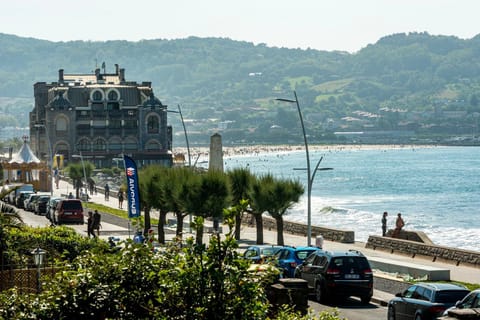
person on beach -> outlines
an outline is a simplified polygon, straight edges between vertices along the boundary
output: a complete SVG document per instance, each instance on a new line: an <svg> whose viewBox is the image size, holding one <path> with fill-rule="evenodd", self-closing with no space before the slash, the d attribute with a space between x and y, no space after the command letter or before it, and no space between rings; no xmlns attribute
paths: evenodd
<svg viewBox="0 0 480 320"><path fill-rule="evenodd" d="M382 219L382 236L385 236L387 231L387 220L388 212L385 211L383 214Z"/></svg>
<svg viewBox="0 0 480 320"><path fill-rule="evenodd" d="M405 224L403 219L401 215L401 213L398 213L396 221L396 227L392 235L393 238L398 237L398 236L400 233Z"/></svg>

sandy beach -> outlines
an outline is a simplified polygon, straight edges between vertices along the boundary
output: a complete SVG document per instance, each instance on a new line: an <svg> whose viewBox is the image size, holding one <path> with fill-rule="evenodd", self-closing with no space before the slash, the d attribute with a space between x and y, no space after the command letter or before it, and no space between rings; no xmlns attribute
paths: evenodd
<svg viewBox="0 0 480 320"><path fill-rule="evenodd" d="M259 155L269 153L282 153L296 151L305 151L305 145L249 145L247 146L237 146L233 147L225 146L223 148L223 156L226 157L252 155ZM372 150L407 149L430 148L435 147L432 145L357 145L315 145L313 144L308 146L310 151L325 151L327 152L345 150ZM190 150L192 161L196 159L205 159L209 154L209 147L191 147ZM187 158L188 149L184 147L174 148L173 152L175 155L182 154Z"/></svg>

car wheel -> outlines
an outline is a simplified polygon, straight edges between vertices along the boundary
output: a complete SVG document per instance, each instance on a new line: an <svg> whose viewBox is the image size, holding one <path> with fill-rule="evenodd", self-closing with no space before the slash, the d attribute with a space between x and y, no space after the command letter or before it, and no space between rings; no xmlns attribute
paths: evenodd
<svg viewBox="0 0 480 320"><path fill-rule="evenodd" d="M396 319L394 307L393 306L389 306L388 311L388 317L387 315L388 320L394 320Z"/></svg>
<svg viewBox="0 0 480 320"><path fill-rule="evenodd" d="M315 296L316 300L320 303L325 299L324 290L320 282L318 282L315 286Z"/></svg>
<svg viewBox="0 0 480 320"><path fill-rule="evenodd" d="M366 304L366 305L370 303L372 297L369 295L367 296L362 296L361 299L362 304Z"/></svg>

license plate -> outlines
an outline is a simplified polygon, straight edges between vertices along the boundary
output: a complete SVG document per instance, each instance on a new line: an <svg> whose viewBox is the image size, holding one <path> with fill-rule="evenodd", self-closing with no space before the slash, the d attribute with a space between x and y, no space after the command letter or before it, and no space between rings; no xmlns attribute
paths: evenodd
<svg viewBox="0 0 480 320"><path fill-rule="evenodd" d="M358 279L361 277L357 274L345 274L345 279Z"/></svg>
<svg viewBox="0 0 480 320"><path fill-rule="evenodd" d="M64 215L71 215L74 213L70 212L64 212Z"/></svg>

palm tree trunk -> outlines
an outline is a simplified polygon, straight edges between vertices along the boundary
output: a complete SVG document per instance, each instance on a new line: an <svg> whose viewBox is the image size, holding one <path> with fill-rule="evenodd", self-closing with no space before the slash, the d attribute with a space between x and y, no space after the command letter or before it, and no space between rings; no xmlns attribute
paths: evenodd
<svg viewBox="0 0 480 320"><path fill-rule="evenodd" d="M263 218L261 213L259 214L254 214L256 225L256 243L258 244L262 244L264 243L263 234Z"/></svg>
<svg viewBox="0 0 480 320"><path fill-rule="evenodd" d="M176 236L180 239L182 238L183 228L183 216L181 212L177 212L175 213L177 222L176 231Z"/></svg>
<svg viewBox="0 0 480 320"><path fill-rule="evenodd" d="M145 218L144 235L147 235L149 230L150 230L151 226L151 222L150 213L151 208L150 206L146 206L144 210Z"/></svg>
<svg viewBox="0 0 480 320"><path fill-rule="evenodd" d="M204 229L203 225L196 227L196 244L198 245L202 245L203 243L203 233Z"/></svg>
<svg viewBox="0 0 480 320"><path fill-rule="evenodd" d="M165 233L164 228L166 220L166 217L167 213L165 212L160 211L160 214L158 224L158 242L162 244L166 243L165 242Z"/></svg>
<svg viewBox="0 0 480 320"><path fill-rule="evenodd" d="M280 217L275 219L276 220L277 234L277 244L282 246L284 245L283 228L284 230L283 217Z"/></svg>
<svg viewBox="0 0 480 320"><path fill-rule="evenodd" d="M240 240L240 235L241 227L242 217L243 213L239 213L239 214L235 216L235 233L234 235L236 240Z"/></svg>

